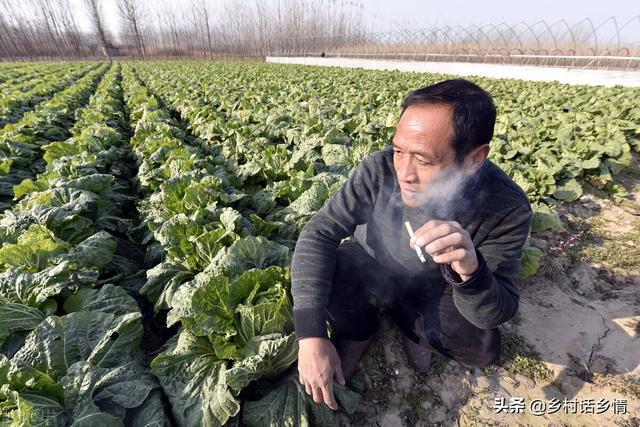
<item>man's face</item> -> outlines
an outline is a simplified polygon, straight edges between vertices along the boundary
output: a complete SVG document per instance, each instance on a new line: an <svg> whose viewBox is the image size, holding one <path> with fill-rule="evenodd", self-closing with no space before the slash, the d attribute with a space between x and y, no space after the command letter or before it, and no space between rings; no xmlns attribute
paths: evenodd
<svg viewBox="0 0 640 427"><path fill-rule="evenodd" d="M454 135L452 119L452 107L445 105L431 104L410 107L406 109L399 120L393 140L393 156L394 166L401 192L402 201L408 206L415 207L424 203L428 195L429 184L448 175L452 170L461 168L455 162L455 152L452 146Z"/></svg>

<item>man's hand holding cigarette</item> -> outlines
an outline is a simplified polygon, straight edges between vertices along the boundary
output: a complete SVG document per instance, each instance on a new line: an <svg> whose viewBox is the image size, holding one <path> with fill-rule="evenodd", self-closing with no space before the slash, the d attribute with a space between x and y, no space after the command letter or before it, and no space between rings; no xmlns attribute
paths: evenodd
<svg viewBox="0 0 640 427"><path fill-rule="evenodd" d="M458 273L463 281L467 281L477 270L479 264L476 255L474 244L468 232L456 221L452 221L430 220L418 229L410 239L410 244L411 248L420 247L432 257L433 261L439 264L451 264L452 269Z"/></svg>

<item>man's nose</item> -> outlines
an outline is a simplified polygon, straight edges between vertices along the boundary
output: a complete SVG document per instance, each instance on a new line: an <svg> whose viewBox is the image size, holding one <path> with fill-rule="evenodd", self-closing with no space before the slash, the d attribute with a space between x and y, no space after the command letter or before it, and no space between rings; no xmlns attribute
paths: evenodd
<svg viewBox="0 0 640 427"><path fill-rule="evenodd" d="M416 171L413 160L412 155L406 155L400 160L398 169L397 173L399 181L412 182L416 180L417 176Z"/></svg>

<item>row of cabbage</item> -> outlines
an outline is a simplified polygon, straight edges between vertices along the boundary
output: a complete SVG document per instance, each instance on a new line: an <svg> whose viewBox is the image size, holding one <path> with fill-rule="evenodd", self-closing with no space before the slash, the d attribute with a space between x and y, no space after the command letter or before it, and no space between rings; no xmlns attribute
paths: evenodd
<svg viewBox="0 0 640 427"><path fill-rule="evenodd" d="M136 257L136 242L128 237L137 225L132 214L137 194L130 178L135 177L135 164L127 169L132 157L128 142L129 131L121 86L120 66L113 66L101 81L88 106L78 111L76 124L68 130L72 137L41 146L47 169L34 179L25 180L15 188L17 203L0 217L0 424L16 426L61 426L65 425L124 426L170 426L164 412L160 385L149 371L140 346L143 335L140 309L132 295L137 295L136 282L131 280L140 274L140 265L143 253Z"/></svg>
<svg viewBox="0 0 640 427"><path fill-rule="evenodd" d="M637 105L640 89L636 88L569 85L556 83L493 80L483 79L484 84L496 99L499 112L491 158L505 170L527 192L534 202L543 201L552 204L554 200L573 201L582 195L582 185L586 182L601 188L607 188L615 198L626 196L624 189L615 183L613 177L631 163L631 151L640 152L640 110Z"/></svg>
<svg viewBox="0 0 640 427"><path fill-rule="evenodd" d="M44 101L50 98L57 92L65 88L80 78L89 71L93 67L86 64L75 64L62 67L60 66L54 67L52 72L47 73L45 69L32 76L31 74L24 76L27 80L22 80L17 83L0 85L0 129L9 123L14 123L20 120L24 113L32 109Z"/></svg>
<svg viewBox="0 0 640 427"><path fill-rule="evenodd" d="M79 68L81 64L45 63L35 67L34 67L28 72L8 79L0 69L0 74L3 78L0 78L0 95L4 94L7 91L11 91L19 88L26 92L30 90L34 86L44 80L57 73L64 72L75 67Z"/></svg>
<svg viewBox="0 0 640 427"><path fill-rule="evenodd" d="M81 78L33 110L26 113L18 122L9 124L0 129L0 211L12 205L13 187L24 179L30 178L43 170L41 147L53 141L66 140L70 135L69 130L75 122L75 111L87 103L99 80L108 69L110 65L97 63L92 65L92 69Z"/></svg>
<svg viewBox="0 0 640 427"><path fill-rule="evenodd" d="M292 248L281 243L293 241L293 230L270 221L260 213L261 197L255 197L260 187L247 182L248 177L235 173L234 160L218 148L205 144L185 132L148 88L141 84L134 73L126 73L125 86L135 131L131 141L135 154L141 161L139 172L140 183L149 196L140 206L140 212L159 248L156 252L162 253L162 262L147 272L148 280L142 290L156 305L157 310L168 310L167 325L181 324L180 331L151 363L152 372L158 377L170 401L174 418L178 425L231 425L240 423L250 426L274 425L287 418L294 422L308 421L317 425L332 425L333 417L329 410L311 402L291 370L298 351L292 325L289 264ZM345 407L353 407L354 394L338 386L338 394Z"/></svg>
<svg viewBox="0 0 640 427"><path fill-rule="evenodd" d="M8 62L4 63L0 63L0 82L3 82L21 78L23 75L31 74L42 66L42 63L17 63ZM52 63L62 66L66 63L58 62Z"/></svg>

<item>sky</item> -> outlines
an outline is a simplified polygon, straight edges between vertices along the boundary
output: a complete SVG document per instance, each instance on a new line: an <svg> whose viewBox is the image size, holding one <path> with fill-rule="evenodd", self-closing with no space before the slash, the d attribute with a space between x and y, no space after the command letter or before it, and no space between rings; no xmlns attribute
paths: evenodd
<svg viewBox="0 0 640 427"><path fill-rule="evenodd" d="M531 24L544 19L549 25L563 18L570 24L574 24L587 17L592 19L596 26L611 17L615 17L620 27L634 18L633 25L629 25L622 33L631 41L640 43L640 0L550 0L520 1L514 6L515 0L448 0L444 1L414 0L361 0L364 5L368 21L375 31L388 31L401 28L422 29L437 26L461 26L508 23L513 24L523 21ZM107 24L112 31L117 31L117 13L116 0L103 0ZM162 2L157 0L141 0L157 7ZM84 15L80 8L81 0L70 0L79 8L79 14ZM189 4L189 1L172 1L176 4ZM221 0L209 0L212 5L219 4ZM615 28L610 20L605 26Z"/></svg>
<svg viewBox="0 0 640 427"><path fill-rule="evenodd" d="M515 23L522 21L529 23L544 20L550 24L564 18L571 24L587 17L592 19L597 25L613 15L621 25L634 17L640 16L640 0L571 0L567 1L555 0L516 1L512 0L483 0L479 1L463 0L430 1L410 0L367 0L365 4L366 9L381 17L385 17L385 25L391 27L396 25L412 28L428 27L432 25L478 25L490 23L497 24L504 22Z"/></svg>

